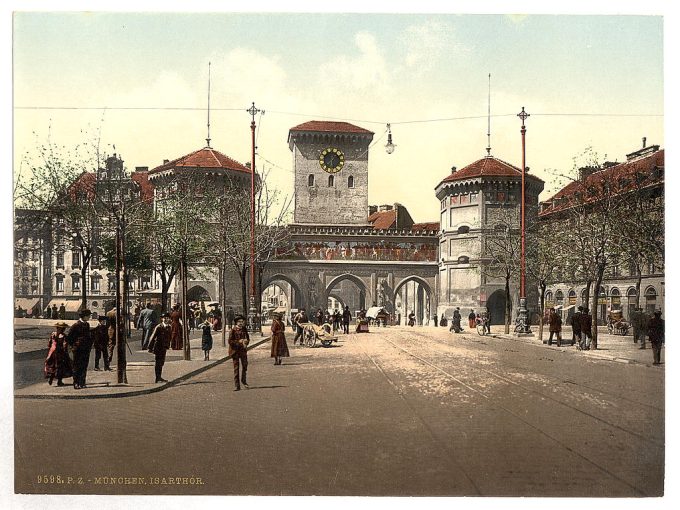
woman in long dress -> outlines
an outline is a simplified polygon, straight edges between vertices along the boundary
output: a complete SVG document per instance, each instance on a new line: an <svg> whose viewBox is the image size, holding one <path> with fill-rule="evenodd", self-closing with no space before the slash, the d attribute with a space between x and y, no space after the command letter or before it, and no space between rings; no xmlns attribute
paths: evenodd
<svg viewBox="0 0 680 510"><path fill-rule="evenodd" d="M275 358L274 365L281 365L282 357L288 357L290 356L284 332L285 326L282 320L282 316L279 312L272 315L273 319L271 327L272 338L271 357Z"/></svg>
<svg viewBox="0 0 680 510"><path fill-rule="evenodd" d="M181 319L181 311L180 307L177 303L173 308L173 309L169 316L171 321L171 350L179 350L183 349L183 329Z"/></svg>
<svg viewBox="0 0 680 510"><path fill-rule="evenodd" d="M44 365L44 374L51 386L55 377L57 380L57 386L65 386L61 379L67 378L72 376L72 363L68 353L68 347L64 332L68 325L62 321L55 324L56 331L52 332L48 344L48 353Z"/></svg>

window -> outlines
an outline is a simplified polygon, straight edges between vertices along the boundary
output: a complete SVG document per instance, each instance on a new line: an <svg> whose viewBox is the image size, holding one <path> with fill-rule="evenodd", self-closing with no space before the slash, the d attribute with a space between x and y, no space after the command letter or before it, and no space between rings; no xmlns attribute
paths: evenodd
<svg viewBox="0 0 680 510"><path fill-rule="evenodd" d="M612 310L617 309L621 309L621 298L620 291L616 288L612 288L610 291L610 296L611 306Z"/></svg>
<svg viewBox="0 0 680 510"><path fill-rule="evenodd" d="M75 291L79 291L80 289L80 276L78 275L72 275L72 290Z"/></svg>
<svg viewBox="0 0 680 510"><path fill-rule="evenodd" d="M31 274L32 278L37 278L38 274L38 268L36 267L32 267L31 270Z"/></svg>
<svg viewBox="0 0 680 510"><path fill-rule="evenodd" d="M497 192L497 196L496 197L497 201L502 202L504 202L506 197L506 196L505 192Z"/></svg>
<svg viewBox="0 0 680 510"><path fill-rule="evenodd" d="M458 259L458 263L461 264L468 264L469 262L469 257L467 256L459 256Z"/></svg>
<svg viewBox="0 0 680 510"><path fill-rule="evenodd" d="M461 194L460 197L460 204L462 205L467 204L470 202L469 195L467 194Z"/></svg>
<svg viewBox="0 0 680 510"><path fill-rule="evenodd" d="M646 313L652 315L656 308L656 301L657 295L656 291L653 287L649 287L645 292L646 305L645 309Z"/></svg>
<svg viewBox="0 0 680 510"><path fill-rule="evenodd" d="M354 182L354 178L353 176L349 176L348 179L348 188L354 188L355 186Z"/></svg>
<svg viewBox="0 0 680 510"><path fill-rule="evenodd" d="M64 279L63 275L56 275L55 278L55 285L57 292L63 292L64 290Z"/></svg>
<svg viewBox="0 0 680 510"><path fill-rule="evenodd" d="M460 226L457 231L458 234L464 234L469 233L470 229L470 227L468 226Z"/></svg>
<svg viewBox="0 0 680 510"><path fill-rule="evenodd" d="M91 277L91 291L94 292L99 292L100 290L100 282L101 278L99 275L95 275Z"/></svg>
<svg viewBox="0 0 680 510"><path fill-rule="evenodd" d="M72 267L77 268L79 268L81 264L80 263L80 253L81 252L73 250L75 251L72 251Z"/></svg>
<svg viewBox="0 0 680 510"><path fill-rule="evenodd" d="M478 193L476 192L472 193L472 191L469 196L470 198L470 203L477 203L478 201Z"/></svg>
<svg viewBox="0 0 680 510"><path fill-rule="evenodd" d="M315 180L314 179L314 175L312 174L311 173L308 177L308 186L313 188Z"/></svg>
<svg viewBox="0 0 680 510"><path fill-rule="evenodd" d="M59 268L64 268L64 252L59 250L56 254L56 267Z"/></svg>
<svg viewBox="0 0 680 510"><path fill-rule="evenodd" d="M564 300L563 293L561 290L559 290L555 292L555 305L562 305Z"/></svg>
<svg viewBox="0 0 680 510"><path fill-rule="evenodd" d="M329 175L328 178L328 187L333 187L334 185L334 177L333 175Z"/></svg>
<svg viewBox="0 0 680 510"><path fill-rule="evenodd" d="M442 210L446 208L446 199L442 200L441 199L440 205L441 203L441 208Z"/></svg>

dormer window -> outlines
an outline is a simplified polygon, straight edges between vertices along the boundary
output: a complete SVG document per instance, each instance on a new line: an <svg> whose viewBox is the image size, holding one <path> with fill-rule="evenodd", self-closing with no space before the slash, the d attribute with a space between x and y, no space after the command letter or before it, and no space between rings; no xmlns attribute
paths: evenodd
<svg viewBox="0 0 680 510"><path fill-rule="evenodd" d="M313 173L308 176L308 185L309 187L313 187L315 181Z"/></svg>

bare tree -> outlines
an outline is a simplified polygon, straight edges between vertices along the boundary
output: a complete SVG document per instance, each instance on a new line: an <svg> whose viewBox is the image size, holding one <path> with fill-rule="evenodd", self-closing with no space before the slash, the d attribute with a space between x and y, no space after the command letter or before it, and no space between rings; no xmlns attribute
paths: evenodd
<svg viewBox="0 0 680 510"><path fill-rule="evenodd" d="M510 330L512 307L512 297L510 291L510 282L514 279L519 277L519 264L521 248L521 239L519 225L519 208L513 205L501 204L494 213L493 226L485 229L483 241L481 272L488 279L502 279L504 283L505 303L504 323L506 335Z"/></svg>

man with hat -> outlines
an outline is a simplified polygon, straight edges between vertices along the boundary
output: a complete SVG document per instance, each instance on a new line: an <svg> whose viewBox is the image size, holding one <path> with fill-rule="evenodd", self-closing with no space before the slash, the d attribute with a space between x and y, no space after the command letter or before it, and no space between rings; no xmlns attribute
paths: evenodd
<svg viewBox="0 0 680 510"><path fill-rule="evenodd" d="M561 345L562 338L561 336L562 322L561 316L557 313L554 307L550 307L549 324L549 334L548 345L552 345L553 335L556 335L557 342L557 346L560 347Z"/></svg>
<svg viewBox="0 0 680 510"><path fill-rule="evenodd" d="M161 323L154 328L149 341L148 352L155 354L155 383L168 382L162 376L162 371L166 357L166 353L171 344L171 333L170 314L164 312L161 316Z"/></svg>
<svg viewBox="0 0 680 510"><path fill-rule="evenodd" d="M228 353L232 357L234 372L234 381L235 387L234 391L239 391L241 383L248 389L247 378L247 369L248 365L247 348L249 341L249 336L245 326L245 317L238 315L234 318L236 323L230 332L228 341L229 347ZM239 379L239 364L241 367L241 376Z"/></svg>
<svg viewBox="0 0 680 510"><path fill-rule="evenodd" d="M149 301L140 313L138 321L137 328L143 330L142 342L141 349L144 350L148 349L149 342L151 334L156 325L156 317L151 303Z"/></svg>
<svg viewBox="0 0 680 510"><path fill-rule="evenodd" d="M650 319L645 313L641 307L637 307L635 311L632 315L632 320L634 343L640 342L640 349L645 349L646 347L647 326Z"/></svg>
<svg viewBox="0 0 680 510"><path fill-rule="evenodd" d="M79 319L76 323L72 325L66 338L68 344L71 348L73 353L73 373L74 389L81 389L86 387L86 378L89 359L93 341L89 323L91 312L89 309L84 309L79 312Z"/></svg>
<svg viewBox="0 0 680 510"><path fill-rule="evenodd" d="M653 352L653 365L660 365L661 349L665 339L665 321L661 317L661 310L654 310L654 316L649 321L647 331Z"/></svg>
<svg viewBox="0 0 680 510"><path fill-rule="evenodd" d="M581 337L582 333L581 326L583 306L578 306L577 311L572 316L570 320L572 328L572 340L571 345L573 346L577 342L581 345Z"/></svg>
<svg viewBox="0 0 680 510"><path fill-rule="evenodd" d="M591 345L592 337L592 316L590 313L589 309L584 307L583 312L580 319L581 329L581 339L582 337L581 346L582 350L589 350Z"/></svg>
<svg viewBox="0 0 680 510"><path fill-rule="evenodd" d="M108 354L108 332L107 319L105 315L100 315L98 318L98 324L93 331L93 340L95 351L95 361L94 370L99 372L100 368L99 363L101 357L103 358L104 366L104 370L110 371L110 366Z"/></svg>

